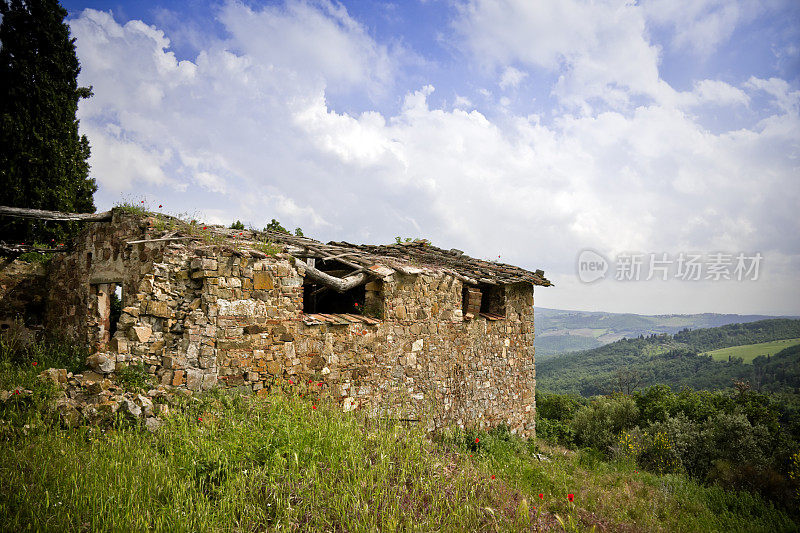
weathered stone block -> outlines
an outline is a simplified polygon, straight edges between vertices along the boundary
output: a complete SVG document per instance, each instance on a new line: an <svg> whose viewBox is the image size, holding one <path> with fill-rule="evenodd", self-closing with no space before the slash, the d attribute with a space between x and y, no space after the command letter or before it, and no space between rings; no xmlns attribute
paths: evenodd
<svg viewBox="0 0 800 533"><path fill-rule="evenodd" d="M186 372L186 385L189 390L198 391L201 387L203 377L203 373L199 370L195 369L188 369Z"/></svg>
<svg viewBox="0 0 800 533"><path fill-rule="evenodd" d="M149 326L133 326L129 331L129 336L130 340L135 341L140 343L144 343L148 341L152 334L152 328Z"/></svg>
<svg viewBox="0 0 800 533"><path fill-rule="evenodd" d="M269 272L263 271L254 271L253 274L253 290L270 290L274 288L272 277Z"/></svg>
<svg viewBox="0 0 800 533"><path fill-rule="evenodd" d="M103 354L98 353L90 356L86 359L86 364L96 372L103 373L110 373L114 371L116 366L116 358L108 357Z"/></svg>
<svg viewBox="0 0 800 533"><path fill-rule="evenodd" d="M171 312L167 302L163 301L154 301L152 300L147 303L146 314L157 317L166 318L170 316Z"/></svg>

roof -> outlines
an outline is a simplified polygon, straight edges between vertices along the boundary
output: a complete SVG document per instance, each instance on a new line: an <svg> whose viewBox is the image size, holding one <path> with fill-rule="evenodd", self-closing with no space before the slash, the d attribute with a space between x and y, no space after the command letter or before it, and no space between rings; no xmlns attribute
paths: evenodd
<svg viewBox="0 0 800 533"><path fill-rule="evenodd" d="M357 245L345 242L330 242L325 244L306 237L301 237L267 230L266 236L275 242L287 245L287 251L300 258L313 258L325 261L335 260L359 271L370 271L379 275L386 275L390 273L387 269L409 274L421 273L425 267L447 271L462 281L472 285L526 283L542 286L552 286L551 282L545 278L542 270L531 271L504 263L482 260L471 257L456 249L447 250L436 247L424 240L388 245Z"/></svg>

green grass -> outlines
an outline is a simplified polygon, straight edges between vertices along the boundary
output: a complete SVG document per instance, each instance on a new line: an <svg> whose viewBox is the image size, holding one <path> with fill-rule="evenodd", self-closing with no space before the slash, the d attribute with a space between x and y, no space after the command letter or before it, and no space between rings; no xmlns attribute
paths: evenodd
<svg viewBox="0 0 800 533"><path fill-rule="evenodd" d="M602 530L681 531L789 531L798 527L788 517L755 495L704 487L684 477L638 473L632 464L603 462L596 452L575 453L543 444L541 450L501 429L489 433L446 430L432 439L419 428L392 421L371 420L316 400L300 397L288 389L263 399L214 393L175 406L157 435L127 424L104 430L96 428L62 429L40 420L4 433L0 454L0 510L6 531L280 531L538 531L556 528L557 516L584 532L594 525ZM551 460L541 463L533 453L543 451ZM566 500L569 493L576 495L573 505ZM527 504L528 517L520 516Z"/></svg>
<svg viewBox="0 0 800 533"><path fill-rule="evenodd" d="M701 355L709 355L716 361L728 361L730 357L737 357L742 358L744 363L751 364L754 359L761 355L771 356L784 349L800 344L800 338L795 338L768 342L735 346L706 352Z"/></svg>

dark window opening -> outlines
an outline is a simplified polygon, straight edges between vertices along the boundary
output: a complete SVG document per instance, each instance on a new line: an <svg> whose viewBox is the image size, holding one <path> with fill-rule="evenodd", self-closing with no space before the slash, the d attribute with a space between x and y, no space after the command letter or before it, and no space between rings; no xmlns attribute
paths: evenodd
<svg viewBox="0 0 800 533"><path fill-rule="evenodd" d="M365 307L366 293L365 289L363 285L352 289L344 293L340 293L323 285L309 282L304 284L303 305L303 313L322 313L326 314L339 313L362 314Z"/></svg>
<svg viewBox="0 0 800 533"><path fill-rule="evenodd" d="M109 306L110 310L109 319L109 338L113 338L118 328L118 323L121 315L123 304L122 283L114 284L114 290L110 294L110 302Z"/></svg>
<svg viewBox="0 0 800 533"><path fill-rule="evenodd" d="M481 284L479 287L482 295L480 305L480 312L497 316L505 317L506 312L505 305L506 298L505 287L501 285L495 285Z"/></svg>
<svg viewBox="0 0 800 533"><path fill-rule="evenodd" d="M86 264L87 268L90 268L92 265L92 253L90 252L89 251L86 255Z"/></svg>

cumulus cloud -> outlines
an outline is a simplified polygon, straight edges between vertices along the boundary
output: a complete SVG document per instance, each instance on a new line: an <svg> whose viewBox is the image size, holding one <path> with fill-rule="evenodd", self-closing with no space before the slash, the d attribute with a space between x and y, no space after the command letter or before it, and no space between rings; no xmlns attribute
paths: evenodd
<svg viewBox="0 0 800 533"><path fill-rule="evenodd" d="M521 71L513 67L509 66L502 73L499 85L502 89L506 89L510 87L514 88L518 86L523 79L527 76L527 73Z"/></svg>
<svg viewBox="0 0 800 533"><path fill-rule="evenodd" d="M544 0L508 0L501 2L486 0L471 0L459 6L459 14L453 25L476 60L491 68L505 67L515 63L561 72L554 91L563 103L588 109L587 101L596 99L617 107L628 105L632 94L657 97L667 88L658 77L658 49L644 38L645 22L644 13L634 3L618 1L587 2L582 0L551 2Z"/></svg>
<svg viewBox="0 0 800 533"><path fill-rule="evenodd" d="M706 56L713 52L719 45L729 39L738 25L753 18L767 7L768 2L761 2L754 0L647 0L641 3L648 19L654 25L667 27L673 31L672 44L677 47Z"/></svg>
<svg viewBox="0 0 800 533"><path fill-rule="evenodd" d="M478 0L461 5L454 23L471 51L499 74L501 89L519 86L529 68L554 72L553 94L564 108L552 116L516 115L507 107L493 116L491 91L478 89L490 111L479 112L465 94L447 108L431 104L435 87L423 84L401 96L403 104L395 113L368 111L358 114L336 111L328 102L329 91L389 90L394 58L337 4L294 1L258 9L231 2L222 6L219 19L228 33L224 40L211 41L190 61L177 61L162 30L136 21L120 24L109 14L89 9L71 22L83 68L81 83L94 85L96 96L80 104L81 123L92 144L92 171L101 184L100 198L109 202L117 191L145 189L168 198L177 211L204 210L213 222L240 219L260 227L274 216L288 227L301 226L314 237L388 243L396 235L425 238L475 255L547 270L561 288L562 302L612 295L613 284L589 291L572 284L575 255L587 245L608 254L626 250L665 252L697 249L763 252L785 271L770 285L759 286L781 303L799 294L786 289L786 277L799 258L796 165L798 153L798 95L785 80L753 78L740 88L717 80L700 80L688 92L676 92L658 76L658 48L648 40L642 11L628 2L509 2L500 6ZM710 106L747 106L755 94L768 95L775 104L753 127L712 133L689 112ZM658 312L673 310L696 289L688 286L663 291L649 286L625 294L628 309L644 311L648 301L660 297ZM747 310L729 296L703 310Z"/></svg>

